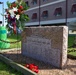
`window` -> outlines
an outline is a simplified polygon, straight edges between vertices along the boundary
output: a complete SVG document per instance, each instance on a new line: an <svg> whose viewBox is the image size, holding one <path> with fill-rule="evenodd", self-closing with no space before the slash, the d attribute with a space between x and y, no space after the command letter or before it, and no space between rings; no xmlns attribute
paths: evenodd
<svg viewBox="0 0 76 75"><path fill-rule="evenodd" d="M48 11L46 10L47 11L43 11L42 16L43 18L47 18L48 16Z"/></svg>
<svg viewBox="0 0 76 75"><path fill-rule="evenodd" d="M73 6L72 4L72 9L71 10L72 14L76 14L76 4L74 4Z"/></svg>
<svg viewBox="0 0 76 75"><path fill-rule="evenodd" d="M43 2L47 1L48 0L43 0Z"/></svg>
<svg viewBox="0 0 76 75"><path fill-rule="evenodd" d="M62 8L60 7L61 8L56 8L54 14L56 16L61 16L62 14Z"/></svg>
<svg viewBox="0 0 76 75"><path fill-rule="evenodd" d="M29 5L28 1L24 3L26 3L26 6L30 6Z"/></svg>
<svg viewBox="0 0 76 75"><path fill-rule="evenodd" d="M37 13L33 13L32 18L33 19L37 19Z"/></svg>
<svg viewBox="0 0 76 75"><path fill-rule="evenodd" d="M32 4L34 5L37 4L37 0L32 0Z"/></svg>

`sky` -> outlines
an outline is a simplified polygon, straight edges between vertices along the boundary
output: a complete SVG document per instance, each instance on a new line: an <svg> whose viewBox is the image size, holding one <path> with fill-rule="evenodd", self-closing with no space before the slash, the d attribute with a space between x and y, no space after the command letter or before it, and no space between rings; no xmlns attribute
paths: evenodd
<svg viewBox="0 0 76 75"><path fill-rule="evenodd" d="M6 1L7 3L7 1L12 2L16 1L14 0L0 0L0 2L3 2L4 4L4 9L8 8L7 7ZM2 4L0 4L0 21L2 21L3 17L1 14L3 9Z"/></svg>

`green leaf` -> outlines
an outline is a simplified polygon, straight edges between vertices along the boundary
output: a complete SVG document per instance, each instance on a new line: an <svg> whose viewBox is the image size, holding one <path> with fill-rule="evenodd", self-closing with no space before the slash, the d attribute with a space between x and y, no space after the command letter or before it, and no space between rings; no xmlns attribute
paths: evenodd
<svg viewBox="0 0 76 75"><path fill-rule="evenodd" d="M11 4L8 0L7 2L7 6L10 7L11 5Z"/></svg>

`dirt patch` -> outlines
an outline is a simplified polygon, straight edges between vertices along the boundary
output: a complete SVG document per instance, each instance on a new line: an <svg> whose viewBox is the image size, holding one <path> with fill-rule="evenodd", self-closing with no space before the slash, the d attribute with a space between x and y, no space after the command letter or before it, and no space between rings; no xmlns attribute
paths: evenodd
<svg viewBox="0 0 76 75"><path fill-rule="evenodd" d="M39 69L39 75L76 75L76 60L74 59L68 59L66 68L61 70L62 69L59 69L51 65L47 64L46 64L43 62L41 62L37 60L30 58L26 56L24 56L21 54L21 50L13 50L9 51L0 53L2 54L10 59L11 59L16 62L21 64L24 65L28 63L28 64L31 63L35 63L33 64L38 65Z"/></svg>

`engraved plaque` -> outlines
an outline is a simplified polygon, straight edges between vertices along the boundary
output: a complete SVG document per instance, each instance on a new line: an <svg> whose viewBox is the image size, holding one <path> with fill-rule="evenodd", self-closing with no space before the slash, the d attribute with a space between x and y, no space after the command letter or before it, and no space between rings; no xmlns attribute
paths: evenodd
<svg viewBox="0 0 76 75"><path fill-rule="evenodd" d="M67 40L68 36L68 27L66 26L58 26L60 27L54 26L49 26L45 27L29 27L25 28L24 32L22 32L26 34L25 37L26 35L25 39L22 39L22 53L23 55L31 57L40 61L44 61L43 62L51 64L59 68L63 68L65 66L67 59L67 42L68 38ZM28 34L29 31L29 36ZM23 41L24 40L26 41Z"/></svg>

